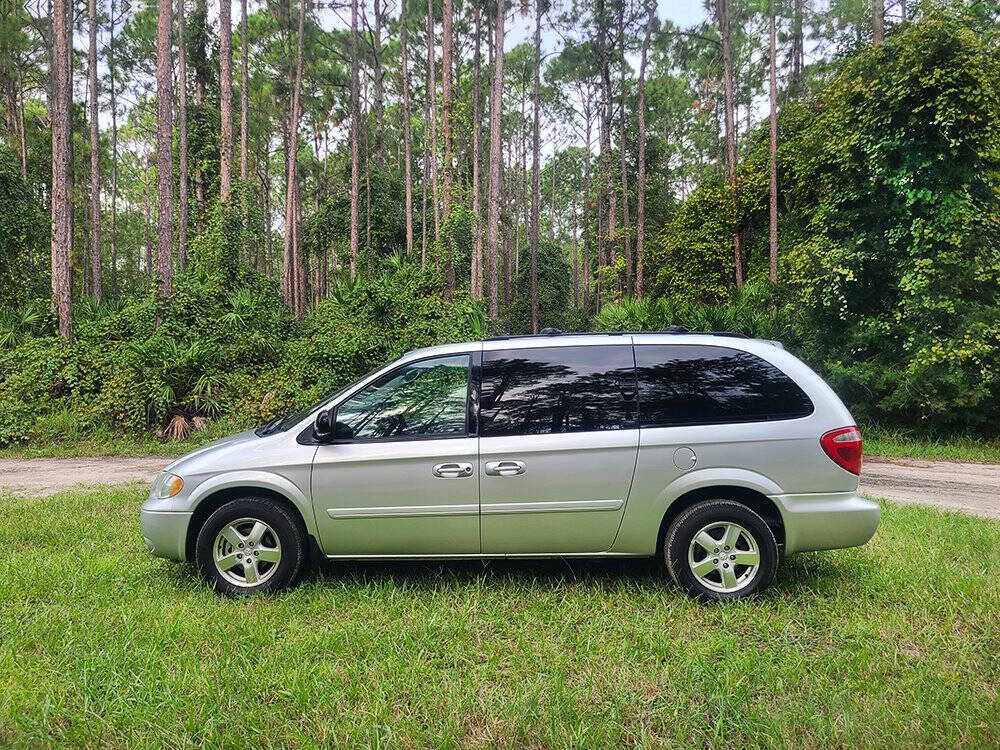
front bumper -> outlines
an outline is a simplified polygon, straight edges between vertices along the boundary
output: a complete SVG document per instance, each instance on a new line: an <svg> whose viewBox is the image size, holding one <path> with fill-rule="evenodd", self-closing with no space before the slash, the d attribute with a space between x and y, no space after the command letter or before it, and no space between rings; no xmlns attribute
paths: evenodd
<svg viewBox="0 0 1000 750"><path fill-rule="evenodd" d="M176 511L158 511L142 509L140 513L141 528L143 537L150 552L155 556L182 561L186 559L186 543L188 528L193 513Z"/></svg>
<svg viewBox="0 0 1000 750"><path fill-rule="evenodd" d="M878 504L853 492L770 496L782 515L785 537L784 553L842 548L863 545L873 536L880 519L880 508Z"/></svg>

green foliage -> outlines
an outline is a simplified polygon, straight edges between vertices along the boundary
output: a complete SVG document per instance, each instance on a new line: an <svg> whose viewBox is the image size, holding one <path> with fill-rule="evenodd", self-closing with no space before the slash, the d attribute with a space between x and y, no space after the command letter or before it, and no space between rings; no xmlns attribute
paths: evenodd
<svg viewBox="0 0 1000 750"><path fill-rule="evenodd" d="M405 203L401 198L405 190L402 176L397 170L387 167L379 169L374 163L362 179L359 211L360 269L370 269L406 245ZM346 259L349 253L350 221L350 193L346 190L338 190L323 201L316 211L305 219L303 229L303 247L308 254L317 254L332 246L336 248L339 258ZM371 203L370 211L367 204L369 192ZM366 223L370 216L370 226Z"/></svg>
<svg viewBox="0 0 1000 750"><path fill-rule="evenodd" d="M706 302L718 302L726 297L733 280L733 254L731 244L733 233L733 210L729 187L717 180L700 186L690 198L680 205L672 218L660 233L652 237L648 249L647 261L651 271L651 292L655 295L676 295L685 299Z"/></svg>
<svg viewBox="0 0 1000 750"><path fill-rule="evenodd" d="M485 336L486 322L480 306L461 290L448 299L443 296L440 275L428 268L424 270L399 260L389 261L384 273L366 277L359 276L352 282L344 275L332 280L330 297L308 316L299 335L288 344L283 358L276 367L256 384L251 403L244 404L243 409L263 416L315 401L359 377L373 367L392 360L411 349L436 344Z"/></svg>
<svg viewBox="0 0 1000 750"><path fill-rule="evenodd" d="M815 118L791 146L792 167L788 189L809 206L806 238L787 253L786 272L812 332L811 349L821 352L829 374L856 401L866 401L863 416L903 422L917 421L951 427L995 426L1000 411L1000 168L1000 52L955 16L933 12L917 24L904 25L883 44L853 57L815 104Z"/></svg>
<svg viewBox="0 0 1000 750"><path fill-rule="evenodd" d="M207 228L202 232L194 236L190 243L190 264L195 271L212 277L225 284L233 285L247 266L241 261L252 254L259 255L264 241L265 221L253 183L236 180L234 184L230 200L226 202L216 201L210 206Z"/></svg>
<svg viewBox="0 0 1000 750"><path fill-rule="evenodd" d="M329 297L300 322L289 315L271 281L243 269L233 279L217 273L181 273L169 303L163 306L153 293L132 296L115 303L77 305L75 341L67 346L56 335L50 314L26 311L21 317L4 310L0 322L0 446L83 436L95 432L128 435L181 423L185 430L216 418L243 427L308 403L414 347L482 336L486 327L481 308L462 291L445 300L439 275L391 260L382 272L355 282L336 277Z"/></svg>
<svg viewBox="0 0 1000 750"><path fill-rule="evenodd" d="M580 321L570 306L570 268L564 248L547 240L540 240L538 250L538 292L539 328L554 327L563 330L580 330ZM530 258L524 256L515 282L511 312L511 333L531 333ZM531 252L528 248L525 255Z"/></svg>
<svg viewBox="0 0 1000 750"><path fill-rule="evenodd" d="M698 303L679 297L660 298L626 299L619 304L605 305L593 320L595 331L658 331L673 325L681 325L693 330L708 331L731 331L754 337L781 341L786 344L795 342L798 335L787 307L775 306L772 291L764 281L747 284L724 303Z"/></svg>
<svg viewBox="0 0 1000 750"><path fill-rule="evenodd" d="M932 9L918 22L902 24L877 47L864 47L844 60L838 73L814 99L782 108L779 126L779 249L782 314L795 324L781 337L796 341L800 353L825 373L862 419L944 429L984 429L1000 419L1000 65L1000 51L964 16ZM688 303L703 302L716 311L729 297L733 273L732 234L739 227L748 279L766 278L768 265L768 150L766 126L751 135L740 169L734 210L730 189L716 182L704 183L679 208L649 248L653 294L670 296L661 312L677 324L696 316ZM612 328L620 312L611 309L601 321Z"/></svg>
<svg viewBox="0 0 1000 750"><path fill-rule="evenodd" d="M49 220L29 186L22 177L14 155L6 147L0 147L0 254L0 304L15 307L43 292L47 284L47 275L40 272L46 265L49 255ZM0 322L0 346L4 328Z"/></svg>

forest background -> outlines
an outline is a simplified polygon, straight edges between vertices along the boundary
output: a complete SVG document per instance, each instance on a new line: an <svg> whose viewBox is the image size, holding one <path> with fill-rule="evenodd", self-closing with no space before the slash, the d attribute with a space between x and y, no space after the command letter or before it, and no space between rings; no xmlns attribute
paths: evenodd
<svg viewBox="0 0 1000 750"><path fill-rule="evenodd" d="M1000 6L996 1L891 3L850 0L724 0L691 7L640 0L482 2L475 0L337 0L333 2L165 0L43 0L3 4L0 20L0 448L129 436L168 438L220 434L304 405L415 346L552 327L568 330L657 330L672 324L778 339L826 376L863 424L926 434L993 436L1000 411Z"/></svg>

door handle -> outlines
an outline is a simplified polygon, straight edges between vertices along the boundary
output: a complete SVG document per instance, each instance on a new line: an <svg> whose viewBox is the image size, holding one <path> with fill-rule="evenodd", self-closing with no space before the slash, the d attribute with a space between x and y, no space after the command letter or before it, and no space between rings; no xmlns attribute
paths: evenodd
<svg viewBox="0 0 1000 750"><path fill-rule="evenodd" d="M459 478L471 476L473 472L473 467L471 463L465 462L452 462L433 465L432 473L435 477L444 478Z"/></svg>
<svg viewBox="0 0 1000 750"><path fill-rule="evenodd" d="M508 460L502 460L500 461L490 461L485 464L485 473L490 476L511 476L523 474L526 469L526 465L524 461Z"/></svg>

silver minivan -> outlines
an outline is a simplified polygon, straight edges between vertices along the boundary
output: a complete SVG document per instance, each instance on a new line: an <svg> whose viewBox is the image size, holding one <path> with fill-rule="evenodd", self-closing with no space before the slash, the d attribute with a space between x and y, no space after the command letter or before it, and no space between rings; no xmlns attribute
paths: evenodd
<svg viewBox="0 0 1000 750"><path fill-rule="evenodd" d="M415 559L662 556L673 579L686 592L704 599L735 599L759 592L774 579L780 554L854 546L870 540L879 521L879 505L858 495L862 440L847 408L821 378L777 343L732 335L682 332L583 335L554 333L439 346L413 351L314 406L199 449L172 463L158 476L141 511L142 534L153 555L196 562L203 576L219 591L232 595L276 590L294 583L310 559Z"/></svg>

